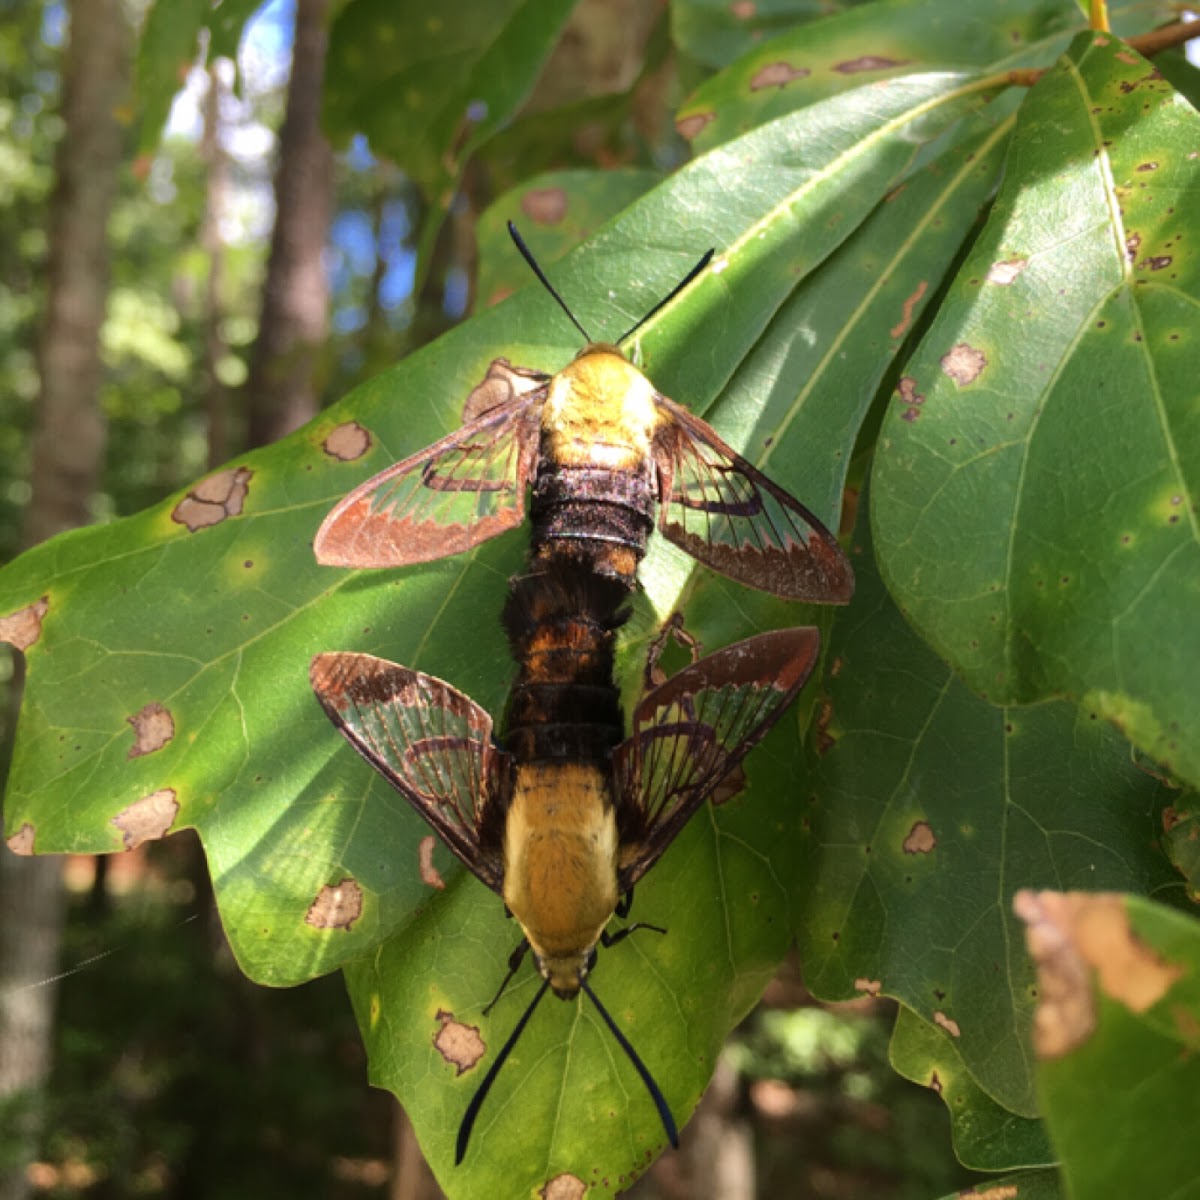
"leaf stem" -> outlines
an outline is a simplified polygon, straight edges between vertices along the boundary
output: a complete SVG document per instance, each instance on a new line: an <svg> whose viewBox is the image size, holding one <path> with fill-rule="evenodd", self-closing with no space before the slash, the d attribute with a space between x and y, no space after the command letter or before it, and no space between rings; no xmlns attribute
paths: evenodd
<svg viewBox="0 0 1200 1200"><path fill-rule="evenodd" d="M1184 43L1200 36L1200 21L1187 22L1182 21L1124 39L1125 43L1144 56L1149 58L1162 51ZM986 77L978 82L985 87L1033 87L1050 68L1019 68Z"/></svg>
<svg viewBox="0 0 1200 1200"><path fill-rule="evenodd" d="M1200 37L1200 21L1181 21L1126 39L1127 44L1145 56L1150 57L1163 50L1182 44L1195 37Z"/></svg>

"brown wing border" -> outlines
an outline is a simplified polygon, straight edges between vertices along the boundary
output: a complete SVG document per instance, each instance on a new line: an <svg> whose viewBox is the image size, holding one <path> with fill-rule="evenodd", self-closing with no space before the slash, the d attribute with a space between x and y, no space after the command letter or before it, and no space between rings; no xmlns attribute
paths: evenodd
<svg viewBox="0 0 1200 1200"><path fill-rule="evenodd" d="M700 562L737 581L791 600L841 604L850 601L854 588L853 571L836 537L798 500L725 443L708 424L666 396L656 392L655 400L668 416L655 433L654 451L660 484L659 532ZM741 545L729 546L709 541L672 520L672 504L684 505L674 494L675 481L686 472L686 453L696 454L695 442L722 457L727 469L737 473L754 493L767 493L781 509L795 518L790 529L778 529L759 500L763 522L756 521L753 514L737 512L737 506L714 501L707 511L748 522L747 533L769 533L769 537L747 537Z"/></svg>
<svg viewBox="0 0 1200 1200"><path fill-rule="evenodd" d="M816 627L799 627L760 634L710 654L682 670L642 698L632 716L632 735L613 751L621 850L618 883L623 894L654 865L697 809L768 732L803 687L819 658L820 635ZM764 712L747 735L731 746L721 745L712 726L693 719L654 724L655 712L666 707L685 712L692 708L691 699L706 689L767 689L770 694L761 698ZM644 773L657 741L678 740L670 752L673 775L659 776L662 795L647 796ZM682 785L683 777L700 764L695 778Z"/></svg>
<svg viewBox="0 0 1200 1200"><path fill-rule="evenodd" d="M492 719L486 711L445 681L371 655L347 652L328 652L315 655L310 665L310 681L317 698L327 715L352 748L396 789L431 826L447 846L477 878L498 893L503 892L503 862L502 843L509 755L492 744ZM424 781L441 779L432 756L463 749L461 734L448 734L444 720L430 719L424 737L408 742L403 755L412 761L408 767L391 752L399 747L380 745L357 715L365 710L381 710L400 703L408 711L457 716L471 732L467 775L475 781L474 795L462 798L452 790L419 787L411 772L421 762L430 767Z"/></svg>
<svg viewBox="0 0 1200 1200"><path fill-rule="evenodd" d="M433 561L466 551L520 524L524 520L526 492L538 450L540 410L547 390L544 384L493 407L430 446L390 466L360 484L339 501L323 520L312 543L315 557L321 565L360 568L398 567ZM497 512L463 523L417 521L391 510L374 510L373 502L378 493L399 478L417 470L424 471L478 437L491 433L495 444L510 435L516 443L516 457L511 502ZM430 489L470 491L468 479L457 488Z"/></svg>

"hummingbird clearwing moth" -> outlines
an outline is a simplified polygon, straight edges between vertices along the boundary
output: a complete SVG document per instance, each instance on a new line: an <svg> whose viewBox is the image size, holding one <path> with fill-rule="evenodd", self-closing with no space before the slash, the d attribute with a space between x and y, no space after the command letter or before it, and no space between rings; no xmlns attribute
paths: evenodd
<svg viewBox="0 0 1200 1200"><path fill-rule="evenodd" d="M616 576L631 588L653 526L700 562L741 583L793 600L845 604L853 590L853 573L835 537L809 510L725 443L708 424L660 392L614 343L593 342L547 279L510 222L509 232L537 275L588 342L576 359L556 374L548 375L496 359L465 405L466 424L433 445L389 467L350 492L325 518L313 545L322 564L358 568L407 566L464 552L522 523L530 490L532 558L564 551L565 542L595 570ZM709 251L680 285L624 336L628 337L703 270L713 253Z"/></svg>

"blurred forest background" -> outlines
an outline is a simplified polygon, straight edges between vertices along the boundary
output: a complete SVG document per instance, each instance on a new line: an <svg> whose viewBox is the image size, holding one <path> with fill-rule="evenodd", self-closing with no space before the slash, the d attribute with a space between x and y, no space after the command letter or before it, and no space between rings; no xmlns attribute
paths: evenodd
<svg viewBox="0 0 1200 1200"><path fill-rule="evenodd" d="M320 129L331 0L275 0L262 6L225 0L233 33L210 64L186 36L175 56L147 57L148 4L113 0L3 0L0 14L0 553L5 559L62 529L140 511L242 450L274 440L468 313L475 304L474 224L488 204L523 178L550 167L627 165L669 170L688 154L669 115L706 68L672 51L666 6L647 0L586 0L575 9L514 129L465 162L443 215L409 164L377 158L363 138L332 148ZM190 832L115 858L0 858L0 1197L425 1197L439 1194L391 1096L366 1086L365 1057L338 977L271 993L243 980L224 947L199 846ZM734 1038L680 1155L667 1155L634 1190L639 1197L926 1197L964 1185L940 1101L892 1073L885 1057L892 1010L869 1001L830 1011L807 1002L793 964ZM171 114L149 112L143 87L165 58L174 65ZM5 688L15 698L21 683L5 661Z"/></svg>

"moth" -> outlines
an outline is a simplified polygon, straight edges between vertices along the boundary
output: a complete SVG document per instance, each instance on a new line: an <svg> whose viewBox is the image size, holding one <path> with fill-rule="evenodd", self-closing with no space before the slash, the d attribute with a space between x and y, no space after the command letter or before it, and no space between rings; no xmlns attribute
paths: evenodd
<svg viewBox="0 0 1200 1200"><path fill-rule="evenodd" d="M853 572L836 539L807 508L726 444L709 425L657 390L615 343L594 342L541 270L510 221L509 232L529 265L587 342L574 361L553 376L496 359L466 401L463 426L431 446L391 466L351 491L324 519L313 546L322 564L356 568L408 566L464 552L522 523L529 495L532 563L568 555L632 588L652 527L706 565L741 583L796 601L847 603L853 590ZM618 341L625 341L708 266L711 249L686 278Z"/></svg>
<svg viewBox="0 0 1200 1200"><path fill-rule="evenodd" d="M726 783L803 686L817 660L819 635L810 627L761 634L705 657L649 688L634 710L627 736L614 675L614 648L653 526L719 572L791 599L838 603L849 600L854 576L836 540L808 510L725 444L709 426L658 392L615 344L592 342L510 225L516 247L588 343L574 362L553 377L497 360L468 399L463 428L354 489L325 519L313 544L320 563L355 567L402 567L462 552L522 523L529 492L531 529L528 571L511 581L502 619L518 669L498 738L488 713L445 681L368 655L330 652L314 658L309 674L319 702L351 746L416 808L469 870L500 895L523 931L508 977L530 949L543 982L479 1085L460 1126L456 1159L461 1162L477 1114L507 1057L548 989L564 1000L585 993L641 1076L672 1144L678 1144L675 1123L660 1088L588 983L598 946L619 942L638 925L608 932L613 916L626 917L634 885L658 860L698 807ZM676 289L629 332L628 337L705 268L710 251Z"/></svg>
<svg viewBox="0 0 1200 1200"><path fill-rule="evenodd" d="M588 979L599 945L612 945L638 926L607 932L614 914L624 916L633 887L651 869L690 818L777 721L808 678L818 657L819 635L812 627L762 633L695 661L644 695L633 711L629 736L606 748L606 704L590 709L583 683L568 684L567 712L546 702L546 740L510 739L510 749L496 743L489 713L445 681L366 654L320 653L311 663L310 680L322 707L354 750L410 802L466 867L500 896L525 937L510 963L510 977L528 947L544 981L473 1096L459 1131L455 1161L462 1162L474 1120L496 1076L547 990L566 1000L585 993L632 1062L654 1101L670 1142L677 1145L677 1131L669 1107L645 1065L593 991ZM567 726L565 735L549 728L558 717ZM584 705L573 725L570 706Z"/></svg>

